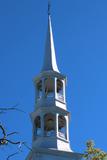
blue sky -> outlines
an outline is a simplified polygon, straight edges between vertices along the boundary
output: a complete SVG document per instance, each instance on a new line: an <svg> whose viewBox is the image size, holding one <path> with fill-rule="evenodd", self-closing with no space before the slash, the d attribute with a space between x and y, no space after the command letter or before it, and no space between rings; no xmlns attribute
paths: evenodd
<svg viewBox="0 0 107 160"><path fill-rule="evenodd" d="M52 0L52 24L58 65L61 72L67 75L68 81L67 90L66 88L68 110L71 112L70 135L72 149L77 152L82 152L85 147L85 142L89 139L94 139L97 147L101 148L107 152L107 143L106 139L107 131L106 119L107 111L107 0L86 0L69 0L65 1L59 0ZM20 108L26 112L26 114L18 112L9 112L4 115L1 115L0 119L9 133L14 130L20 132L19 138L28 142L29 146L31 143L32 127L31 122L28 114L34 110L34 93L33 78L37 75L41 69L43 60L45 39L46 38L47 22L47 0L5 0L0 2L0 106L5 107L12 106L18 103ZM22 153L15 158L16 160L23 159L29 151L25 149ZM5 152L8 154L5 147L0 149L3 157ZM14 152L13 147L9 147L8 151Z"/></svg>

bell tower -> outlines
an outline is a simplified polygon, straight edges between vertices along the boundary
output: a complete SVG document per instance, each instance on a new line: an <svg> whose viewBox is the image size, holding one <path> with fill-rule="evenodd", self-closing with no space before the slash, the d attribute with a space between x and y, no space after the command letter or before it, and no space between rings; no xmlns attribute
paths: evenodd
<svg viewBox="0 0 107 160"><path fill-rule="evenodd" d="M66 89L66 76L61 73L60 72L57 65L56 58L54 43L53 36L51 20L50 9L50 2L48 5L48 27L46 40L44 60L42 69L40 73L34 80L34 85L36 94L35 95L35 106L34 110L31 114L31 118L33 126L32 148L32 150L29 154L26 160L47 160L51 158L53 159L51 160L68 160L72 158L80 159L80 154L74 153L72 151L70 147L69 134L69 116L70 114L67 109L66 100L65 87Z"/></svg>

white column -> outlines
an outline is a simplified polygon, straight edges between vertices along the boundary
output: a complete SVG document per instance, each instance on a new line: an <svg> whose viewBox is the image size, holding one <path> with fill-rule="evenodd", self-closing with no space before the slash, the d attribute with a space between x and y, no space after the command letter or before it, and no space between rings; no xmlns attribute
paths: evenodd
<svg viewBox="0 0 107 160"><path fill-rule="evenodd" d="M65 95L66 97L65 91L66 93L65 86L65 80L63 80L63 90L64 102L66 102L66 98Z"/></svg>
<svg viewBox="0 0 107 160"><path fill-rule="evenodd" d="M56 100L57 96L57 78L55 78L54 81L54 97Z"/></svg>
<svg viewBox="0 0 107 160"><path fill-rule="evenodd" d="M56 130L55 128L56 132L56 136L58 137L58 118L59 114L57 113L55 117L56 126L55 124L56 128Z"/></svg>
<svg viewBox="0 0 107 160"><path fill-rule="evenodd" d="M67 114L66 119L66 133L67 139L69 142L69 119Z"/></svg>

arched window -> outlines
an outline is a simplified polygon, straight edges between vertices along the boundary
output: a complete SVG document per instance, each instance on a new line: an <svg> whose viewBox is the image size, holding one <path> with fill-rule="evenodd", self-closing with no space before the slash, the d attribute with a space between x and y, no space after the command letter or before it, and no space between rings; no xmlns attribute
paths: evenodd
<svg viewBox="0 0 107 160"><path fill-rule="evenodd" d="M57 79L57 95L59 100L64 101L64 97L63 94L64 96L63 89L63 81L59 79Z"/></svg>
<svg viewBox="0 0 107 160"><path fill-rule="evenodd" d="M53 97L54 95L54 80L51 78L46 78L45 81L45 96L48 97Z"/></svg>
<svg viewBox="0 0 107 160"><path fill-rule="evenodd" d="M45 115L44 118L44 130L45 136L54 136L55 134L55 116L53 114L49 113Z"/></svg>
<svg viewBox="0 0 107 160"><path fill-rule="evenodd" d="M38 92L37 99L40 99L42 96L42 80L40 80L37 84L37 88Z"/></svg>
<svg viewBox="0 0 107 160"><path fill-rule="evenodd" d="M37 116L35 120L35 136L41 136L42 131L41 128L41 120L40 116Z"/></svg>
<svg viewBox="0 0 107 160"><path fill-rule="evenodd" d="M59 115L58 118L58 128L59 136L63 138L66 138L66 120L64 116L63 115Z"/></svg>

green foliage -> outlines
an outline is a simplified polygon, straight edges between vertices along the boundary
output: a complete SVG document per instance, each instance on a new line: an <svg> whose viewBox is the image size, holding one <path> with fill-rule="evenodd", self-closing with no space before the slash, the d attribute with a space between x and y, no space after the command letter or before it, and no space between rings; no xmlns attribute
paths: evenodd
<svg viewBox="0 0 107 160"><path fill-rule="evenodd" d="M95 146L94 141L90 140L88 142L87 140L86 146L87 148L83 156L86 160L107 160L107 153L103 151L100 149L93 147Z"/></svg>

